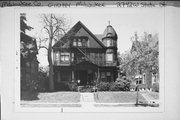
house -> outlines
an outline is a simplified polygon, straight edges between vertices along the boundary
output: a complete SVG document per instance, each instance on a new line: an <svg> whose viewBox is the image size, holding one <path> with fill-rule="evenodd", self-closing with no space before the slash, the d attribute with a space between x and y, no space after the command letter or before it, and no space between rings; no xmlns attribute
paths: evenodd
<svg viewBox="0 0 180 120"><path fill-rule="evenodd" d="M159 73L158 56L159 55L158 48L158 38L156 33L153 37L151 34L147 34L147 36L145 40L143 41L137 40L137 34L135 34L135 39L132 44L131 51L131 55L134 56L141 56L139 57L135 57L138 58L133 60L135 60L139 59L139 60L136 65L136 75L134 75L134 79L132 82L131 87L131 91L135 90L135 88L138 84L140 92L141 91L148 90L148 91L152 91L152 90L156 91L160 91L158 90L153 90L155 89L156 86L159 89Z"/></svg>
<svg viewBox="0 0 180 120"><path fill-rule="evenodd" d="M39 63L37 59L38 50L37 49L36 39L26 34L25 30L29 30L30 26L27 26L25 22L26 20L25 14L21 14L20 21L21 24L20 29L21 29L20 34L20 61L21 73L20 71L21 79L21 90L30 90L30 85L33 86L33 84L38 78L38 65Z"/></svg>
<svg viewBox="0 0 180 120"><path fill-rule="evenodd" d="M118 61L117 56L117 41L118 37L114 29L111 25L108 25L105 29L103 34L101 35L96 35L91 32L83 23L79 21L58 41L53 45L53 64L54 74L55 90L58 85L58 84L63 83L67 84L70 82L77 82L80 86L93 85L98 82L102 81L109 82L115 81L118 75L117 70Z"/></svg>

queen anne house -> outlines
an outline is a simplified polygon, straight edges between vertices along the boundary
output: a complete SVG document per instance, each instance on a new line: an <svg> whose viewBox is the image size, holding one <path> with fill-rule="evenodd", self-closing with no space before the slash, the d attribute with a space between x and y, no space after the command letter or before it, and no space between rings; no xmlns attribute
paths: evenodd
<svg viewBox="0 0 180 120"><path fill-rule="evenodd" d="M134 78L133 82L132 80L131 91L134 91L136 86L138 85L139 90L142 91L146 91L144 90L151 91L159 91L159 62L158 57L159 53L158 42L158 37L156 33L153 37L152 34L148 34L148 35L145 41L138 41L137 38L137 34L135 34L135 39L132 44L131 51L131 55L139 53L141 53L141 58L139 61L139 65L135 66L139 69L136 71L136 75L133 76ZM141 52L142 51L144 52Z"/></svg>
<svg viewBox="0 0 180 120"><path fill-rule="evenodd" d="M93 85L98 82L102 81L109 82L115 81L118 76L117 68L118 64L117 53L117 41L118 37L115 30L114 29L110 24L106 27L103 34L101 35L96 35L91 32L83 23L79 21L58 41L53 45L53 61L54 77L55 89L58 89L58 84L63 83L67 84L70 82L75 82L79 83L80 86Z"/></svg>

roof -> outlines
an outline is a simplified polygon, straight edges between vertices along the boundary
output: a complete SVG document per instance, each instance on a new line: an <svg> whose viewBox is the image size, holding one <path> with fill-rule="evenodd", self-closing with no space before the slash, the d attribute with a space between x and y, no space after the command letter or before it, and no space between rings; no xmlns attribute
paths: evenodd
<svg viewBox="0 0 180 120"><path fill-rule="evenodd" d="M62 42L63 40L65 44L70 44L66 42L68 41L65 41L72 36L76 36L74 35L82 28L84 28L86 32L90 34L97 42L97 43L101 44L99 45L105 48L104 44L88 29L80 20L79 22L78 22L64 35L60 40L60 41L58 41L52 46L55 47L59 47L60 43L61 44L61 40Z"/></svg>
<svg viewBox="0 0 180 120"><path fill-rule="evenodd" d="M103 34L95 34L96 37L101 41L103 37Z"/></svg>
<svg viewBox="0 0 180 120"><path fill-rule="evenodd" d="M110 25L108 25L104 31L103 36L103 38L108 37L112 37L117 40L117 34L113 27Z"/></svg>
<svg viewBox="0 0 180 120"><path fill-rule="evenodd" d="M92 62L88 60L89 61L86 60L84 61L83 61L79 63L75 64L78 65L88 65L86 64L92 65L97 67L99 65L92 63L94 62Z"/></svg>
<svg viewBox="0 0 180 120"><path fill-rule="evenodd" d="M158 34L153 35L153 37L150 33L148 36L148 39L146 40L141 41L143 40L134 40L132 44L131 51L131 53L135 51L138 52L138 51L142 52L144 47L145 49L147 45L148 46L152 48L157 50L158 52Z"/></svg>

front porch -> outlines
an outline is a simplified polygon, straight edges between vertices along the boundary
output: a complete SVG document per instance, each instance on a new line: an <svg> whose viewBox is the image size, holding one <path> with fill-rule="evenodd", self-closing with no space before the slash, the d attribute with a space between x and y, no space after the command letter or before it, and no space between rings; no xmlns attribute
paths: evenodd
<svg viewBox="0 0 180 120"><path fill-rule="evenodd" d="M115 67L100 67L95 64L92 63L88 61L84 61L80 63L75 65L69 66L54 66L54 76L55 90L60 90L64 91L66 90L64 87L64 90L60 84L68 85L70 83L74 83L78 85L76 86L82 86L81 88L87 87L91 87L96 85L97 83L101 81L110 82L115 81L117 75Z"/></svg>

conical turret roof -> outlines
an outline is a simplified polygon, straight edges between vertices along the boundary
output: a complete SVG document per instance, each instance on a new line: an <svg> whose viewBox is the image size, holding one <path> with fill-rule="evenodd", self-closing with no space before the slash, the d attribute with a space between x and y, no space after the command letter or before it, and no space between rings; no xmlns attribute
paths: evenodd
<svg viewBox="0 0 180 120"><path fill-rule="evenodd" d="M110 37L115 38L113 39L117 40L117 34L113 27L110 25L108 25L104 31L103 36L103 38Z"/></svg>

